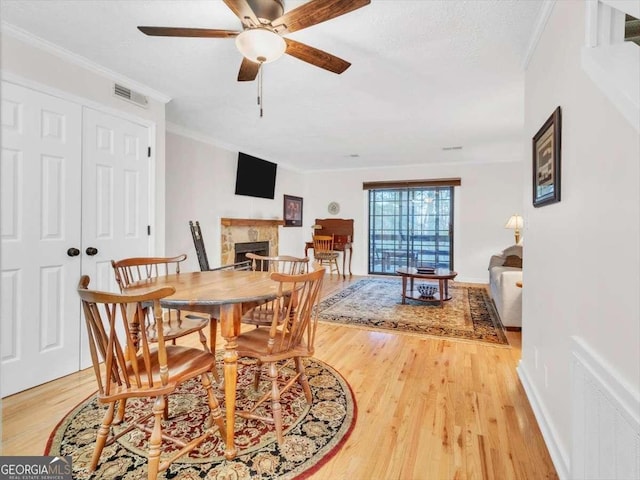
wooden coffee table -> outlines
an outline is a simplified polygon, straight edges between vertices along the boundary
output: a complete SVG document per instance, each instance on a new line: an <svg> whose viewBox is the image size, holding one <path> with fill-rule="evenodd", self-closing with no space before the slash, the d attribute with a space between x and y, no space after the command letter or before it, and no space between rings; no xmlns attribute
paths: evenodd
<svg viewBox="0 0 640 480"><path fill-rule="evenodd" d="M452 298L448 290L448 281L453 279L457 276L457 272L442 268L436 269L434 273L418 273L417 269L412 267L404 268L396 269L396 274L402 276L402 304L405 304L407 298L426 302L439 302L442 309L444 305L444 301L448 301ZM414 292L414 279L438 280L438 291L431 296L427 297L420 296L419 292ZM410 280L410 286L407 290L407 280Z"/></svg>

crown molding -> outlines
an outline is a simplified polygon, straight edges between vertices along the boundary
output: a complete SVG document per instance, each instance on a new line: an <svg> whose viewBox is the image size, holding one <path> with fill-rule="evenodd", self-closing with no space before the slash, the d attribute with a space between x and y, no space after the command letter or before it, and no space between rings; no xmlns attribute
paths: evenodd
<svg viewBox="0 0 640 480"><path fill-rule="evenodd" d="M192 139L202 143L234 152L241 151L237 146L222 142L208 135L168 121L166 121L166 131L178 135Z"/></svg>
<svg viewBox="0 0 640 480"><path fill-rule="evenodd" d="M165 124L166 131L178 135L203 143L232 152L241 152L276 163L281 166L296 173L306 173L302 170L282 162L269 159L257 152L253 152L246 149L246 148L224 142L208 135L168 121Z"/></svg>
<svg viewBox="0 0 640 480"><path fill-rule="evenodd" d="M538 43L544 31L544 29L557 0L544 0L542 5L527 48L522 64L522 69L526 70L535 51Z"/></svg>
<svg viewBox="0 0 640 480"><path fill-rule="evenodd" d="M0 24L0 31L5 34L33 47L47 52L64 60L79 66L96 74L110 79L140 93L164 104L168 103L171 99L171 97L136 81L100 65L84 57L74 53L22 29L6 22L3 20Z"/></svg>

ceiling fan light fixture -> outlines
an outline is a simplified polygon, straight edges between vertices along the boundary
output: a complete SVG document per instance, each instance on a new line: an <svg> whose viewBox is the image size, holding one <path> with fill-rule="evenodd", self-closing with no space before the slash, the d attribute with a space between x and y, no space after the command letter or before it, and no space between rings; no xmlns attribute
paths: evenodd
<svg viewBox="0 0 640 480"><path fill-rule="evenodd" d="M265 28L253 28L245 30L236 37L236 46L244 57L256 63L269 63L274 61L281 57L285 52L286 48L286 43L281 36Z"/></svg>

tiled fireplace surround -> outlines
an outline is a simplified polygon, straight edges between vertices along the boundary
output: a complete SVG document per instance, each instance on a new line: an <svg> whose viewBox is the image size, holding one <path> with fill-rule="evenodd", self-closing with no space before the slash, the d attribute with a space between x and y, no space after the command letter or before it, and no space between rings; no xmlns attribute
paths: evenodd
<svg viewBox="0 0 640 480"><path fill-rule="evenodd" d="M235 259L235 251L234 246L236 243L269 241L269 256L277 256L279 247L278 242L278 227L284 224L283 220L273 219L253 219L231 218L221 218L221 265L228 265L234 263Z"/></svg>

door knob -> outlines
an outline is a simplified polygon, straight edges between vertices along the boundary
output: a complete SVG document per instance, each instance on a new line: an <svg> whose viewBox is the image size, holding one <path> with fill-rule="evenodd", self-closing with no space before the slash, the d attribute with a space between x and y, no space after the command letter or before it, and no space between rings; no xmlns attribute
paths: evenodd
<svg viewBox="0 0 640 480"><path fill-rule="evenodd" d="M67 255L71 257L74 257L79 255L80 254L80 250L76 248L69 248L67 251Z"/></svg>
<svg viewBox="0 0 640 480"><path fill-rule="evenodd" d="M98 249L93 247L88 247L86 250L86 254L90 256L93 256L97 254L98 253Z"/></svg>

